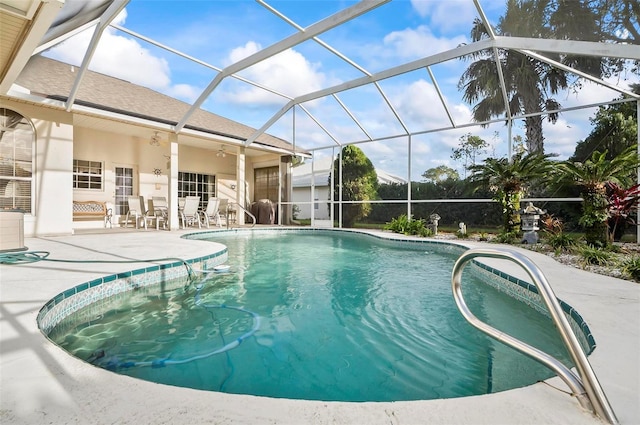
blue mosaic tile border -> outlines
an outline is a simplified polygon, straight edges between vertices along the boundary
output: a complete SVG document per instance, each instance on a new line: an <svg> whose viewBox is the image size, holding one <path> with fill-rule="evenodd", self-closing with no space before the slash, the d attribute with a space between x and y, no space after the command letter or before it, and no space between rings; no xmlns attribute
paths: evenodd
<svg viewBox="0 0 640 425"><path fill-rule="evenodd" d="M472 260L471 263L475 273L479 275L483 282L519 301L524 303L533 308L542 314L550 317L550 314L546 306L535 285L509 275L488 265ZM578 312L572 307L562 300L558 300L567 320L578 340L584 352L589 354L595 349L596 345L595 340L587 324Z"/></svg>
<svg viewBox="0 0 640 425"><path fill-rule="evenodd" d="M46 303L40 310L37 317L37 323L42 332L48 335L53 328L65 318L85 307L122 295L127 291L154 286L161 282L174 282L174 286L184 283L189 273L186 263L193 268L204 270L209 269L224 263L227 259L228 255L226 247L210 255L188 260L161 264L137 269L107 276L83 283L60 293Z"/></svg>

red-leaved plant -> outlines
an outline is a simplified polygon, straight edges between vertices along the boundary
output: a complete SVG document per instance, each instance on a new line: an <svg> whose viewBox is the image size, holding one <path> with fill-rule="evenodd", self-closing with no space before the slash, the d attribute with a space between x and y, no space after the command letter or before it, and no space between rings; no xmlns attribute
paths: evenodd
<svg viewBox="0 0 640 425"><path fill-rule="evenodd" d="M640 183L626 189L615 183L609 182L606 184L608 201L607 209L609 217L609 238L613 239L617 229L622 225L627 223L634 224L633 214L637 211L640 198Z"/></svg>

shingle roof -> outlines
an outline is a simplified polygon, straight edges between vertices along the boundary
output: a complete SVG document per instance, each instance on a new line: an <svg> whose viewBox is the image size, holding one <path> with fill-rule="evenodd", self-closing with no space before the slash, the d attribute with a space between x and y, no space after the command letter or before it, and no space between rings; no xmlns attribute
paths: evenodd
<svg viewBox="0 0 640 425"><path fill-rule="evenodd" d="M120 79L92 71L86 71L76 97L75 103L101 109L137 117L142 117L167 124L177 124L190 108L189 104L142 86ZM78 68L65 63L41 56L33 56L15 82L35 94L49 98L66 101L77 77ZM184 127L246 141L256 129L198 108L191 116ZM285 140L263 133L255 143L288 150L292 150L292 145Z"/></svg>

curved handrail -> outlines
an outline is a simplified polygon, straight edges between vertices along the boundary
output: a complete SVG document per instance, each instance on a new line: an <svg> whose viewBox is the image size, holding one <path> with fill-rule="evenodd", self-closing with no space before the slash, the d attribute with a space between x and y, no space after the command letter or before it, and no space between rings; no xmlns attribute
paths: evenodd
<svg viewBox="0 0 640 425"><path fill-rule="evenodd" d="M251 226L251 228L255 227L257 220L255 216L249 211L241 205L238 203L230 203L227 205L226 216L226 220L227 229L231 228L230 227L229 220L229 212L232 205L238 207L252 218L253 222Z"/></svg>
<svg viewBox="0 0 640 425"><path fill-rule="evenodd" d="M464 317L470 324L486 334L542 363L556 372L569 387L577 398L583 408L591 411L611 424L618 424L617 419L589 362L569 324L551 287L539 268L527 257L516 252L501 249L475 248L464 252L455 263L452 274L452 283L453 295L457 306ZM467 262L477 257L485 257L509 260L519 265L528 273L545 303L579 374L577 375L555 358L481 321L470 311L462 295L461 281L463 269Z"/></svg>

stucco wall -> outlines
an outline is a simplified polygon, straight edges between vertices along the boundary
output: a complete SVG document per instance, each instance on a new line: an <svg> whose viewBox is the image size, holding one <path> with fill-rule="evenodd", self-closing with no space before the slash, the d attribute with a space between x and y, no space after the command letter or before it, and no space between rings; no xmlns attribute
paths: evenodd
<svg viewBox="0 0 640 425"><path fill-rule="evenodd" d="M311 209L313 205L308 203L311 202L311 187L294 187L293 190L292 202L299 208L299 213L297 214L297 218L302 219L311 219ZM329 219L329 211L328 206L329 190L329 186L315 186L315 198L318 199L318 208L314 210L314 219Z"/></svg>
<svg viewBox="0 0 640 425"><path fill-rule="evenodd" d="M32 213L24 215L24 235L28 237L34 236L68 234L72 233L72 193L70 189L72 185L72 159L74 130L72 124L72 116L68 113L46 108L40 108L27 104L14 102L2 99L0 103L0 107L13 110L23 115L32 122L35 130L34 163L34 177L32 187Z"/></svg>

